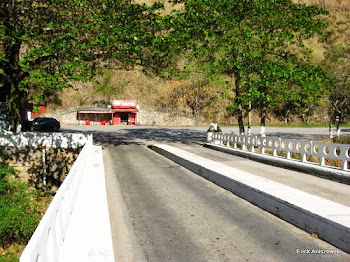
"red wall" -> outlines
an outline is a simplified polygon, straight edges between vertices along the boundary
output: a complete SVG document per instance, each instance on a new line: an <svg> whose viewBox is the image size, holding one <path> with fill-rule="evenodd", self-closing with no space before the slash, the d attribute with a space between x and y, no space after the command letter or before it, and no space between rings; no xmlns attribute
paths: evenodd
<svg viewBox="0 0 350 262"><path fill-rule="evenodd" d="M134 125L136 125L136 113L131 113L130 116L129 120L129 124Z"/></svg>
<svg viewBox="0 0 350 262"><path fill-rule="evenodd" d="M31 115L32 119L36 117L45 115L46 109L46 107L44 106L38 106L39 109L41 113L36 113L32 112Z"/></svg>
<svg viewBox="0 0 350 262"><path fill-rule="evenodd" d="M113 118L113 123L111 124L115 125L119 125L121 123L121 119L119 113L114 113Z"/></svg>
<svg viewBox="0 0 350 262"><path fill-rule="evenodd" d="M41 113L35 113L33 112L34 108L34 105L31 103L29 103L25 105L25 109L24 110L21 114L22 120L25 120L27 112L31 112L30 116L31 118L32 119L39 116L44 116L46 112L46 106L43 105L37 106L39 108L40 112Z"/></svg>

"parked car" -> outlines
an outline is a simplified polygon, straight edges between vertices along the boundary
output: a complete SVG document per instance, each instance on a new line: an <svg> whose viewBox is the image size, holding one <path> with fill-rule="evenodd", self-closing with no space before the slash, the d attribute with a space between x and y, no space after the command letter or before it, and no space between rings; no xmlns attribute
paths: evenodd
<svg viewBox="0 0 350 262"><path fill-rule="evenodd" d="M36 119L35 117L31 123L30 128L31 131L56 131L60 129L60 123L56 118L48 117L37 117Z"/></svg>
<svg viewBox="0 0 350 262"><path fill-rule="evenodd" d="M34 121L30 120L25 120L21 122L21 127L22 125L21 130L24 131L29 131L31 130L32 122Z"/></svg>

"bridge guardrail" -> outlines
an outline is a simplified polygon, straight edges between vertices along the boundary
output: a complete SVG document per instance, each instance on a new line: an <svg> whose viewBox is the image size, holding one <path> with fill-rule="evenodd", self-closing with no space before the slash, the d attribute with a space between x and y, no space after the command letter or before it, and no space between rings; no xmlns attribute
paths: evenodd
<svg viewBox="0 0 350 262"><path fill-rule="evenodd" d="M87 136L83 134L67 133L45 133L27 132L16 134L9 132L0 132L0 146L8 146L23 147L27 146L34 147L38 146L49 147L74 148L78 147L82 147L87 141Z"/></svg>
<svg viewBox="0 0 350 262"><path fill-rule="evenodd" d="M300 154L301 158L300 161L304 163L316 164L325 167L330 167L339 169L345 171L349 171L350 155L350 145L346 144L327 143L315 141L287 139L276 137L264 137L256 135L240 135L234 134L212 133L209 143L216 144L225 145L229 147L231 146L236 149L240 148L245 151L249 151L257 153L256 148L261 148L261 154L266 154L266 150L268 149L272 150L272 156L285 158L291 160L291 159L298 160L292 157L294 153ZM341 163L341 167L331 166L326 164L326 159L332 159ZM319 162L313 162L308 160L309 155L319 158Z"/></svg>
<svg viewBox="0 0 350 262"><path fill-rule="evenodd" d="M69 221L74 205L82 175L83 175L89 152L92 148L92 144L93 140L92 135L89 135L86 142L77 159L73 165L69 173L61 185L51 203L49 207L27 245L20 258L20 262L30 262L28 261L43 262L58 261L61 246L64 240Z"/></svg>

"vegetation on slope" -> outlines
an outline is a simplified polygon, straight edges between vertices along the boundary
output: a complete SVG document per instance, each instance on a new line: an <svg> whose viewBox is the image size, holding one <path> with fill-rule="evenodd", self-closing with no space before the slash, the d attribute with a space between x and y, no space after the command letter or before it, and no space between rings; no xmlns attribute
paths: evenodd
<svg viewBox="0 0 350 262"><path fill-rule="evenodd" d="M95 1L85 1L37 0L33 1L25 0L0 1L0 66L0 86L8 95L8 111L11 128L14 131L20 122L24 105L29 101L39 102L61 89L71 87L73 82L90 80L96 73L96 68L111 63L118 68L130 68L141 65L151 71L157 71L159 67L163 67L164 38L159 34L163 28L163 24L157 11L163 5L157 4L150 6L136 4L132 1L127 0L109 1L105 0Z"/></svg>
<svg viewBox="0 0 350 262"><path fill-rule="evenodd" d="M0 261L18 261L18 258L24 246L28 241L37 226L51 199L52 198L44 193L33 190L28 187L27 183L19 181L16 177L16 170L6 164L1 159L0 164L0 245Z"/></svg>
<svg viewBox="0 0 350 262"><path fill-rule="evenodd" d="M191 65L193 73L179 79L168 81L155 78L148 78L136 71L109 71L105 72L98 84L94 84L96 88L93 92L94 96L97 100L104 100L108 101L112 98L120 98L136 99L143 105L149 105L168 110L172 110L198 116L210 121L215 120L221 122L226 122L228 118L233 118L228 105L231 104L233 110L237 102L234 94L229 93L225 95L226 99L221 99L224 93L223 86L230 80L224 78L219 82L202 75L208 82L202 96L193 95L198 91L196 80L200 74L198 68L194 68L188 57L178 62L178 68L187 68ZM280 96L270 94L266 86L255 91L256 98L261 101L255 106L265 104L268 97L273 98L264 113L269 121L299 122L298 117L304 121L327 122L328 109L328 100L321 96L321 89L326 89L325 80L313 86L314 93L306 90L302 93L298 92L288 98L287 102L281 103L287 96L281 97L284 92L274 92ZM346 19L345 13L341 16L339 11L331 11L330 15L326 17L330 25L326 31L328 38L327 42L320 43L318 38L314 37L303 41L304 46L295 46L294 50L290 48L292 52L305 59L314 67L321 66L331 77L336 61L325 60L334 56L328 53L328 50L337 50L334 43L345 43L344 37L340 31L345 31ZM79 89L85 96L81 99L74 99L76 104L92 104L91 97L88 93L84 94L86 89ZM259 70L266 76L264 68L258 67L249 77L253 89L257 88L256 76ZM261 110L252 105L253 120L256 124ZM249 99L244 102L244 119L248 110ZM276 79L271 78L267 83L276 87ZM203 26L197 21L198 27L207 28L204 30L211 31L207 26ZM194 114L193 112L194 104L200 105ZM78 92L68 91L70 95L78 95ZM220 119L209 119L213 116L220 115ZM320 104L322 108L317 110L316 114L312 114ZM197 38L201 30L194 30ZM199 99L203 100L198 103L193 100ZM303 70L311 72L310 67ZM212 8L216 8L218 4L213 4ZM307 87L306 82L300 86ZM187 18L185 25L189 26ZM200 55L195 58L200 61ZM318 76L320 71L314 71ZM244 42L250 41L247 37ZM340 68L339 75L343 74ZM63 100L68 100L66 95ZM153 1L142 1L148 3ZM182 25L180 30L184 30ZM339 39L334 42L334 38ZM289 95L294 93L289 91Z"/></svg>
<svg viewBox="0 0 350 262"><path fill-rule="evenodd" d="M312 120L313 110L321 105L325 110L320 110L334 118L337 114L345 122L348 116L348 88L349 48L345 39L349 39L349 5L347 1L308 0L293 1L317 5L330 10L330 15L324 17L331 24L325 31L329 38L324 42L319 44L320 37L309 38L316 28L312 21L320 21L315 7L306 8L292 6L289 1L238 1L230 0L213 3L209 1L172 1L178 3L175 7L165 0L165 10L153 0L140 0L134 2L148 5L138 5L128 1L108 1L92 1L93 5L85 8L86 1L76 1L73 6L55 0L50 8L45 8L45 1L40 5L27 5L30 1L4 1L0 7L6 19L2 20L0 47L1 54L0 87L12 90L10 107L18 107L28 100L51 102L55 106L67 107L108 102L113 98L126 99L137 99L141 104L172 111L182 112L194 117L225 122L241 107L241 118L246 121L247 112L253 111L253 120L279 119L283 121L294 121L300 117L304 121ZM220 82L210 76L201 76L206 83L198 79L198 75L203 75L203 68L185 77L169 79L171 71L167 71L179 54L184 55L176 64L176 69L182 69L199 61L208 66L204 60L211 57L201 52L194 53L195 59L189 60L191 45L196 41L197 48L210 42L212 49L218 47L220 37L222 46L212 52L216 70L223 57L238 47L245 60L253 62L243 67L245 81L237 83L244 92L240 97L233 93L238 88L231 86L230 92L224 92L223 87L231 81L226 72L216 72L225 75ZM305 31L304 47L290 45L287 50L296 57L275 62L267 48L263 49L263 31L255 30L261 28L269 30L269 23L281 25L285 34L279 36L284 41L274 41L270 38L268 42L276 58L276 44L294 41L292 35L301 37L301 31ZM222 5L237 6L245 10L240 25L228 24L214 12ZM308 66L294 71L307 72L303 80L294 76L292 83L300 89L295 92L289 92L291 79L283 74L292 69L291 62L294 58L299 64L307 61ZM322 96L322 90L330 91L324 86L325 80L318 66L334 79L335 90L329 100ZM98 83L91 82L84 84L76 80L88 80L97 72L95 66L106 66L98 78ZM168 76L168 80L144 76L140 70L162 73ZM279 5L283 5L285 10L296 8L297 12L280 16L281 12ZM195 33L184 41L177 37L191 31ZM179 19L185 11L189 16L183 25ZM55 9L60 10L63 4L65 8L58 16L53 16ZM225 40L236 41L241 35L244 43L230 43ZM20 110L14 111L10 117L18 119ZM269 7L273 16L263 15ZM191 14L196 5L202 11ZM250 31L244 25L248 20L251 24ZM175 15L170 13L172 9L182 11ZM33 23L43 25L39 28L31 28ZM293 21L299 21L291 32ZM7 68L17 68L16 74ZM223 36L233 33L222 42ZM77 90L64 88L71 85ZM78 15L83 9L85 15ZM302 17L296 14L304 11ZM184 31L184 25L191 30ZM27 16L34 12L37 16ZM77 17L85 17L88 22ZM57 92L63 88L64 94ZM220 21L220 25L211 26ZM16 25L19 20L24 23ZM243 90L249 86L250 91ZM223 12L230 10L224 7ZM311 86L315 92L310 92Z"/></svg>
<svg viewBox="0 0 350 262"><path fill-rule="evenodd" d="M307 4L310 5L317 5L321 7L322 8L330 10L347 11L349 11L350 9L350 0L294 0L294 2Z"/></svg>

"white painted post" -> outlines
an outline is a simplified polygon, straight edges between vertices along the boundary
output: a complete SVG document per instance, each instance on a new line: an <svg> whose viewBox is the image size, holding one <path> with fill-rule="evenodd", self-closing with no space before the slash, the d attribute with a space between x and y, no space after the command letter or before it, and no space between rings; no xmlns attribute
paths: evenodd
<svg viewBox="0 0 350 262"><path fill-rule="evenodd" d="M42 150L42 154L43 170L43 185L45 189L46 187L46 151L44 147Z"/></svg>
<svg viewBox="0 0 350 262"><path fill-rule="evenodd" d="M277 149L273 149L273 156L277 157Z"/></svg>
<svg viewBox="0 0 350 262"><path fill-rule="evenodd" d="M302 154L302 162L307 162L307 155L306 154Z"/></svg>
<svg viewBox="0 0 350 262"><path fill-rule="evenodd" d="M254 153L255 151L255 148L252 144L251 151L252 152Z"/></svg>
<svg viewBox="0 0 350 262"><path fill-rule="evenodd" d="M207 132L207 141L208 143L212 143L213 141L213 132Z"/></svg>
<svg viewBox="0 0 350 262"><path fill-rule="evenodd" d="M260 135L263 137L267 136L266 135L266 130L265 126L260 126Z"/></svg>

